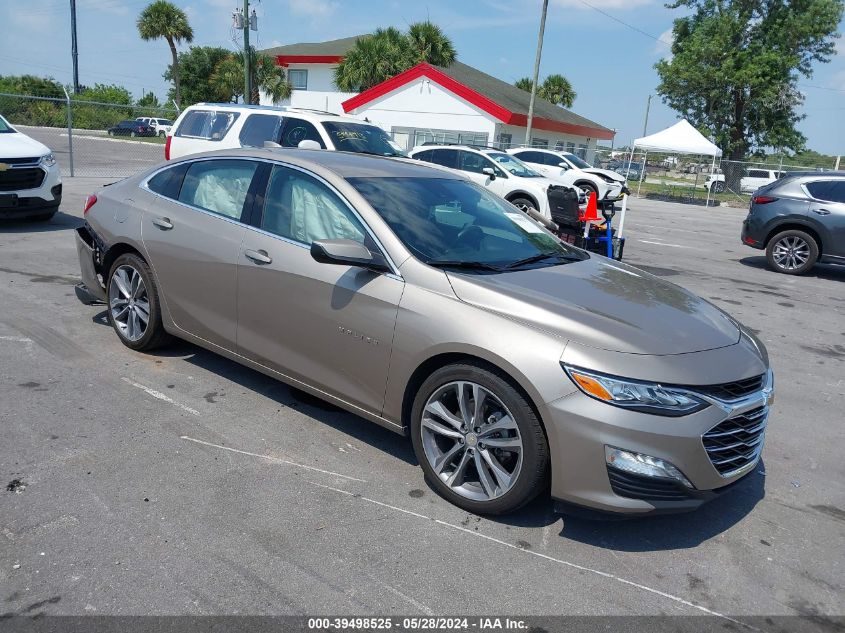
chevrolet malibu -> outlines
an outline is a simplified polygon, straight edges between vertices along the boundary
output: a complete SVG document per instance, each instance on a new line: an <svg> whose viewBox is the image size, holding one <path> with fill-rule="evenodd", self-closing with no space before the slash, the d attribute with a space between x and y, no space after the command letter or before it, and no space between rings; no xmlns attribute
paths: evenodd
<svg viewBox="0 0 845 633"><path fill-rule="evenodd" d="M730 316L687 291L639 270L565 245L510 204L460 175L413 161L317 150L239 149L190 156L149 170L89 195L77 241L83 281L76 293L85 303L106 302L108 318L121 342L135 351L153 350L175 335L315 395L409 438L427 480L444 498L473 513L512 512L549 487L556 502L631 515L695 509L751 472L760 458L774 381L762 342Z"/></svg>

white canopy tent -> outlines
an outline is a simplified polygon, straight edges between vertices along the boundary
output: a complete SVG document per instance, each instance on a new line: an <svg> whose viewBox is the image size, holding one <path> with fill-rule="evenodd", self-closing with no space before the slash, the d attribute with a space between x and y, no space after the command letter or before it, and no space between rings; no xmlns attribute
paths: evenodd
<svg viewBox="0 0 845 633"><path fill-rule="evenodd" d="M705 137L686 120L682 119L672 126L654 134L636 139L633 143L628 163L629 167L633 159L634 150L638 147L644 150L646 158L648 151L658 151L675 153L712 156L711 174L715 167L716 158L721 156L722 152L718 147ZM639 181L637 195L645 170L645 159L644 159ZM707 204L709 204L710 191L708 188Z"/></svg>

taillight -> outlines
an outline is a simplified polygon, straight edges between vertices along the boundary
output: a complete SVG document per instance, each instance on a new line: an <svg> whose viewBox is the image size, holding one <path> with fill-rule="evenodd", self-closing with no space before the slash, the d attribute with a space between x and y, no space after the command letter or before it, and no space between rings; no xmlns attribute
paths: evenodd
<svg viewBox="0 0 845 633"><path fill-rule="evenodd" d="M88 213L90 209L97 201L97 196L93 194L87 196L84 206L83 213L84 217Z"/></svg>
<svg viewBox="0 0 845 633"><path fill-rule="evenodd" d="M166 138L164 154L166 160L170 160L170 150L172 137L168 135Z"/></svg>
<svg viewBox="0 0 845 633"><path fill-rule="evenodd" d="M763 195L756 195L752 197L752 204L766 204L779 200L775 197Z"/></svg>

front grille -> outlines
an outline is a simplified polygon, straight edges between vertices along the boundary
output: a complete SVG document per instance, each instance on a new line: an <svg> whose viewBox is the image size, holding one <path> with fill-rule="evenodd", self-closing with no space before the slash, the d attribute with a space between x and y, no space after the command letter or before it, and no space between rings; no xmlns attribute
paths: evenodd
<svg viewBox="0 0 845 633"><path fill-rule="evenodd" d="M707 432L702 438L705 449L711 462L719 473L726 476L755 461L761 452L765 433L768 411L767 407L763 406L741 415L729 418Z"/></svg>
<svg viewBox="0 0 845 633"><path fill-rule="evenodd" d="M622 471L611 467L607 469L611 487L614 493L622 497L636 499L655 501L679 501L693 498L688 489L678 482L670 480L643 476Z"/></svg>
<svg viewBox="0 0 845 633"><path fill-rule="evenodd" d="M721 400L734 400L748 395L760 390L766 376L762 374L755 377L733 382L715 385L690 387L693 391L717 398Z"/></svg>
<svg viewBox="0 0 845 633"><path fill-rule="evenodd" d="M25 157L23 158L0 158L0 162L9 165L24 165L31 164L36 165L40 162L40 157Z"/></svg>
<svg viewBox="0 0 845 633"><path fill-rule="evenodd" d="M0 171L0 191L13 191L30 189L34 189L40 187L45 177L45 172L39 168L25 168L21 169L9 169L4 171Z"/></svg>

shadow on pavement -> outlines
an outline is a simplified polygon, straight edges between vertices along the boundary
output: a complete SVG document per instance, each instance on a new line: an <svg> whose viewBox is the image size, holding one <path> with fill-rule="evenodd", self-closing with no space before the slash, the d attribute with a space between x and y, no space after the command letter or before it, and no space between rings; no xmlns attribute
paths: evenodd
<svg viewBox="0 0 845 633"><path fill-rule="evenodd" d="M0 233L39 233L71 230L83 225L83 220L77 217L64 213L60 211L49 221L15 220L0 220Z"/></svg>
<svg viewBox="0 0 845 633"><path fill-rule="evenodd" d="M801 276L822 279L827 279L839 281L845 281L845 266L841 266L830 264L817 264L807 273ZM748 267L769 271L773 276L782 274L777 273L769 269L767 265L767 261L765 256L751 256L742 258L738 261L743 265Z"/></svg>

